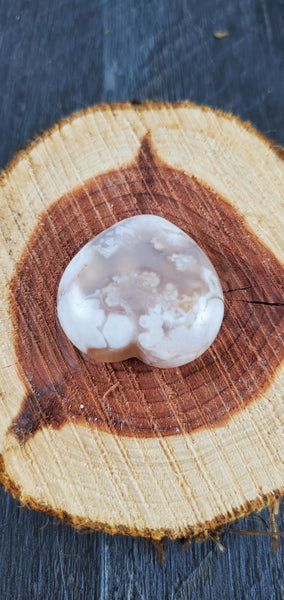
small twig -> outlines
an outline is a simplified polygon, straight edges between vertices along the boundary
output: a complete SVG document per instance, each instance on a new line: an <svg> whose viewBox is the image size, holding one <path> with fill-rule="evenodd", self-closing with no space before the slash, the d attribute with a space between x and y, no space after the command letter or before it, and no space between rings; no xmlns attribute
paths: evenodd
<svg viewBox="0 0 284 600"><path fill-rule="evenodd" d="M277 537L282 536L284 535L284 531L278 532L267 531L247 530L234 530L228 529L227 532L231 534L236 534L244 536L246 535L259 536L264 536Z"/></svg>
<svg viewBox="0 0 284 600"><path fill-rule="evenodd" d="M279 549L279 535L277 534L282 533L277 531L277 516L279 513L280 499L278 499L270 506L269 507L270 523L270 527L272 534L272 551L275 551Z"/></svg>

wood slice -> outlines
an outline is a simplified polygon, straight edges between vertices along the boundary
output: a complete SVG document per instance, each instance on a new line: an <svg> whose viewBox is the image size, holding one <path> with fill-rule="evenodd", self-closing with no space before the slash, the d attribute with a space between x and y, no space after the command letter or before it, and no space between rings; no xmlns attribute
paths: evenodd
<svg viewBox="0 0 284 600"><path fill-rule="evenodd" d="M188 103L170 104L146 103L136 106L126 104L97 106L74 115L40 136L8 166L1 179L1 362L0 381L2 393L0 413L1 481L23 503L68 520L74 526L160 538L167 536L175 538L204 533L272 502L283 494L283 338L283 238L280 224L284 171L280 152L249 125L232 116ZM59 280L70 259L92 237L123 218L145 213L160 215L177 225L194 238L209 257L219 274L225 297L225 318L215 343L198 360L178 368L160 369L147 366L137 359L101 364L86 360L65 337L56 318L56 297Z"/></svg>

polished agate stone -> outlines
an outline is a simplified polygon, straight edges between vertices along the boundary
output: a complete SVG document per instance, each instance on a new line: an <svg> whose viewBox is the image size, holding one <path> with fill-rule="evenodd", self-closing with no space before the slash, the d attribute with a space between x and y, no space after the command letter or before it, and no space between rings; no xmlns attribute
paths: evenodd
<svg viewBox="0 0 284 600"><path fill-rule="evenodd" d="M79 350L98 361L117 361L136 356L147 364L157 367L176 367L196 359L209 347L217 335L223 319L224 306L222 289L216 272L211 262L195 241L179 228L163 218L153 215L138 215L121 221L98 235L86 244L73 258L62 275L58 291L58 317L65 334Z"/></svg>

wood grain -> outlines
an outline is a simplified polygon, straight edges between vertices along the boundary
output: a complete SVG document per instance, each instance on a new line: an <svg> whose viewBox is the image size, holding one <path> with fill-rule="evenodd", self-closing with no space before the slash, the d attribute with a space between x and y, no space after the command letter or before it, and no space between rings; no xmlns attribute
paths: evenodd
<svg viewBox="0 0 284 600"><path fill-rule="evenodd" d="M13 431L20 441L25 441L43 427L51 426L58 429L72 419L78 422L86 422L116 435L143 437L173 435L222 424L252 401L267 388L283 358L283 342L281 334L281 322L284 312L282 283L284 272L273 253L269 252L247 228L242 218L231 205L206 186L161 162L155 152L149 135L142 139L137 157L129 166L100 175L59 199L41 218L18 265L11 284L11 302L18 360L25 373L27 392L21 408L12 425ZM98 364L81 356L65 336L56 317L56 306L58 282L69 261L90 238L121 219L141 213L153 213L165 218L187 232L205 252L217 269L225 295L225 316L221 334L208 351L197 360L178 369L153 369L134 359L115 364Z"/></svg>
<svg viewBox="0 0 284 600"><path fill-rule="evenodd" d="M283 313L280 261L284 255L279 224L284 170L278 151L249 125L229 115L187 103L146 103L136 107L126 104L95 106L56 125L16 158L1 177L1 196L6 229L2 241L9 284L2 284L2 321L7 333L7 322L12 325L2 350L2 358L15 366L2 376L2 482L25 503L64 518L77 527L88 527L114 533L128 533L156 539L197 536L272 502L283 493L281 392L283 374L281 337ZM195 364L172 370L152 369L132 360L101 367L84 360L62 336L60 341L56 319L57 284L67 263L94 227L95 231L137 211L146 210L170 218L196 239L207 251L227 289L242 293L235 300L228 296L224 325L216 342ZM24 207L28 199L30 210L28 229ZM217 194L226 187L225 200ZM268 217L265 209L269 200L271 209ZM116 166L109 170L105 165L112 163Z"/></svg>

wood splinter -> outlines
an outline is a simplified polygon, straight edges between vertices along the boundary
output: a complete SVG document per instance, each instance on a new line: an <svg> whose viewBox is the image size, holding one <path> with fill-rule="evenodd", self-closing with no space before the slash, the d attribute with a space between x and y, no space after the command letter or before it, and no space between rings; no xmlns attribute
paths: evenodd
<svg viewBox="0 0 284 600"><path fill-rule="evenodd" d="M272 550L275 551L279 550L279 539L280 535L284 535L284 532L278 532L277 519L277 517L279 513L280 503L280 499L276 499L274 503L273 503L269 506L270 522L270 526L272 534Z"/></svg>

